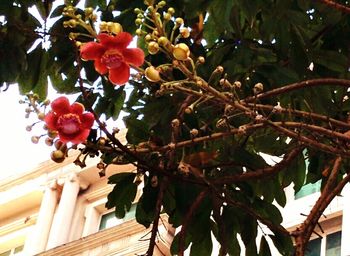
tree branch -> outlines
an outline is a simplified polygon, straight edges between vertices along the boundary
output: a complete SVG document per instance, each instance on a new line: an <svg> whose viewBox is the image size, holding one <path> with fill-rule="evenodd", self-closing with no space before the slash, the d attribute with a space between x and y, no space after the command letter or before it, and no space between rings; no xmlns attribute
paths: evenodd
<svg viewBox="0 0 350 256"><path fill-rule="evenodd" d="M320 2L330 7L338 10L345 13L349 14L350 12L350 7L348 7L344 5L337 3L331 0L317 0Z"/></svg>
<svg viewBox="0 0 350 256"><path fill-rule="evenodd" d="M213 184L230 184L238 182L246 181L251 180L256 180L260 179L269 178L273 175L276 174L288 166L297 156L303 149L303 147L297 147L292 150L287 154L284 157L280 162L273 166L260 169L250 172L244 172L246 173L236 175L220 177L215 179L210 182Z"/></svg>
<svg viewBox="0 0 350 256"><path fill-rule="evenodd" d="M313 207L305 220L292 234L295 238L296 244L296 256L303 256L306 249L306 245L310 238L314 229L318 222L324 211L333 199L341 192L343 188L350 180L350 173L337 184L337 178L341 165L342 159L341 157L337 157L334 162L332 170L321 194L317 201Z"/></svg>
<svg viewBox="0 0 350 256"><path fill-rule="evenodd" d="M150 241L148 249L146 253L147 256L153 256L153 253L156 242L156 238L158 230L159 221L160 217L161 208L164 195L164 191L165 191L168 185L169 181L168 177L164 177L162 181L161 182L160 186L156 203L155 212L156 212L155 217L153 221Z"/></svg>
<svg viewBox="0 0 350 256"><path fill-rule="evenodd" d="M298 83L294 83L268 91L264 93L259 94L255 96L248 97L242 100L241 99L242 104L250 102L252 102L257 99L262 99L271 97L290 92L296 90L304 88L307 88L321 86L339 86L346 87L346 88L350 87L350 80L343 79L329 78L324 78L320 79L316 79L303 81Z"/></svg>

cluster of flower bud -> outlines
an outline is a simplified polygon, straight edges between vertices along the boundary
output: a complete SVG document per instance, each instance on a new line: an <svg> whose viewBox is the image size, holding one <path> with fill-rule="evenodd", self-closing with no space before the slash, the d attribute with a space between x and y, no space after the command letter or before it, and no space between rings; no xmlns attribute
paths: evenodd
<svg viewBox="0 0 350 256"><path fill-rule="evenodd" d="M110 22L102 21L99 26L100 32L105 32L117 35L118 34L123 31L122 25L119 23L114 22Z"/></svg>
<svg viewBox="0 0 350 256"><path fill-rule="evenodd" d="M149 54L153 55L158 53L162 48L168 52L172 53L173 57L178 60L183 61L187 60L190 55L190 50L188 46L183 43L175 44L178 38L188 38L190 35L190 29L183 27L184 21L181 17L175 18L174 16L175 10L173 7L169 7L167 11L163 11L163 22L161 19L161 15L159 10L165 8L166 2L161 0L158 4L154 5L153 1L147 1L147 5L149 5L145 11L138 8L134 9L134 11L137 15L135 23L138 27L136 31L136 35L140 36L144 36L145 42L147 43L147 47ZM174 21L173 32L169 37L165 34L165 30L163 29L169 21ZM179 35L175 40L173 37L174 31L179 29ZM150 24L149 20L153 20Z"/></svg>

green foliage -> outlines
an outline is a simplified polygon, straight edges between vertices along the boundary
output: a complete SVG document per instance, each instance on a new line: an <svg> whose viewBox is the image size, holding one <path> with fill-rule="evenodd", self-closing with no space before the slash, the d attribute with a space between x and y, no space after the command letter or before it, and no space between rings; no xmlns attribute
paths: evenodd
<svg viewBox="0 0 350 256"><path fill-rule="evenodd" d="M133 182L135 178L136 174L134 173L119 173L109 177L109 184L113 184L115 185L113 189L108 196L108 201L105 206L109 209L115 207L115 213L117 218L123 218L126 212L130 210L132 204L135 198L137 190L137 185Z"/></svg>

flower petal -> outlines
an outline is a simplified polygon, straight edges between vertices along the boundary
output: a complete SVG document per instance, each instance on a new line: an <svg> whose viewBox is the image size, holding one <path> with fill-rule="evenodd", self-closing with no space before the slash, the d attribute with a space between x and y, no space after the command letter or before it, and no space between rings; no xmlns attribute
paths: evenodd
<svg viewBox="0 0 350 256"><path fill-rule="evenodd" d="M75 137L70 139L70 141L74 144L78 144L84 142L86 140L90 133L90 129L83 129L82 131L78 133Z"/></svg>
<svg viewBox="0 0 350 256"><path fill-rule="evenodd" d="M72 141L72 137L63 133L59 133L59 140L64 143L67 143Z"/></svg>
<svg viewBox="0 0 350 256"><path fill-rule="evenodd" d="M99 43L93 42L88 42L81 46L80 50L81 58L84 60L94 60L100 58L104 53L106 49L104 46Z"/></svg>
<svg viewBox="0 0 350 256"><path fill-rule="evenodd" d="M52 130L57 130L56 125L57 119L57 115L56 115L51 111L45 116L44 120L48 128Z"/></svg>
<svg viewBox="0 0 350 256"><path fill-rule="evenodd" d="M97 37L101 44L106 47L109 48L124 49L129 45L132 40L132 35L126 32L121 32L115 36L111 36L107 34L103 33L99 34Z"/></svg>
<svg viewBox="0 0 350 256"><path fill-rule="evenodd" d="M82 121L81 127L84 129L91 129L91 128L93 124L95 119L93 114L89 112L85 113L81 116L81 123Z"/></svg>
<svg viewBox="0 0 350 256"><path fill-rule="evenodd" d="M103 75L107 73L108 71L108 70L105 64L101 63L101 60L100 59L96 59L94 62L95 69L99 74Z"/></svg>
<svg viewBox="0 0 350 256"><path fill-rule="evenodd" d="M130 68L127 64L123 62L118 68L110 69L109 72L109 79L113 84L118 85L122 85L128 82L130 74Z"/></svg>
<svg viewBox="0 0 350 256"><path fill-rule="evenodd" d="M71 106L71 112L78 115L84 114L83 113L85 109L84 105L78 102L74 102Z"/></svg>
<svg viewBox="0 0 350 256"><path fill-rule="evenodd" d="M137 48L130 48L128 49L124 49L122 53L124 57L124 59L127 63L132 64L136 66L139 66L143 64L144 60L144 53L141 49Z"/></svg>
<svg viewBox="0 0 350 256"><path fill-rule="evenodd" d="M54 112L59 115L65 114L70 112L70 104L68 98L64 96L62 96L56 99L51 103L51 107Z"/></svg>

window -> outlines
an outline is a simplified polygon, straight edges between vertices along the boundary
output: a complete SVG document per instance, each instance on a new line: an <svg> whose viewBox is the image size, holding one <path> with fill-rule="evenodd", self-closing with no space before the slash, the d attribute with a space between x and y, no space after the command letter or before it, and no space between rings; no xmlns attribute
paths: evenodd
<svg viewBox="0 0 350 256"><path fill-rule="evenodd" d="M18 246L7 251L0 253L0 256L12 256L16 255L17 256L21 255L22 250L23 252L24 245L19 245L21 246Z"/></svg>
<svg viewBox="0 0 350 256"><path fill-rule="evenodd" d="M321 252L321 239L319 238L317 239L311 240L308 244L306 251L305 256L320 256Z"/></svg>
<svg viewBox="0 0 350 256"><path fill-rule="evenodd" d="M326 256L336 256L341 255L341 231L334 233L327 236L326 251Z"/></svg>
<svg viewBox="0 0 350 256"><path fill-rule="evenodd" d="M295 199L298 199L317 192L320 191L321 185L321 180L318 181L314 183L310 183L303 186L295 195Z"/></svg>
<svg viewBox="0 0 350 256"><path fill-rule="evenodd" d="M322 238L318 238L310 241L307 247L306 251L305 256L340 256L341 254L341 231L340 231L333 233L326 236Z"/></svg>
<svg viewBox="0 0 350 256"><path fill-rule="evenodd" d="M136 204L133 204L131 207L129 212L126 212L125 217L122 219L120 219L116 218L114 211L106 214L102 215L100 225L99 230L107 229L108 228L113 227L131 219L135 218L136 206Z"/></svg>

